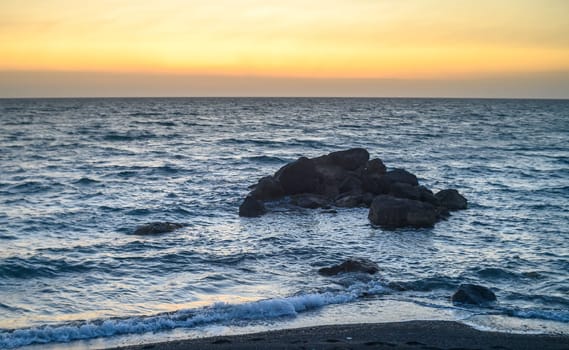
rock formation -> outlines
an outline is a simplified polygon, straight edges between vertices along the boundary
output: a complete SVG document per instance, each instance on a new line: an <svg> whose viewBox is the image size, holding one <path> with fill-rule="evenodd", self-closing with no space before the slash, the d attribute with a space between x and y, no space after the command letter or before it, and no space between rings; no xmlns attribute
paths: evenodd
<svg viewBox="0 0 569 350"><path fill-rule="evenodd" d="M425 186L420 186L416 176L404 169L393 169L388 171L380 158L370 159L368 151L362 148L353 148L310 159L303 157L280 168L274 175L261 178L239 208L239 216L252 217L263 215L266 211L263 202L289 198L291 204L306 208L353 207L365 207L370 208L368 217L373 224L389 228L406 227L431 227L439 220L446 218L451 211L467 208L467 200L454 189L444 190L435 194Z"/></svg>

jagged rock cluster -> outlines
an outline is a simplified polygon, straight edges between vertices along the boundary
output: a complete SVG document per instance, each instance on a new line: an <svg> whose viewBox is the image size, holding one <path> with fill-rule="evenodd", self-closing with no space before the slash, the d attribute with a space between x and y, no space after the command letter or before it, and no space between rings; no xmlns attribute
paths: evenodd
<svg viewBox="0 0 569 350"><path fill-rule="evenodd" d="M246 217L257 217L267 212L264 202L278 200L289 196L292 204L306 208L353 207L370 207L369 218L373 224L385 227L431 227L439 220L448 216L451 210L467 209L467 200L455 190L451 189L441 191L435 194L425 186L420 186L415 175L403 169L388 170L381 160L377 158L370 160L369 152L361 147L347 150L335 152L311 159L303 157L282 167L274 175L261 178L240 206L238 215Z"/></svg>

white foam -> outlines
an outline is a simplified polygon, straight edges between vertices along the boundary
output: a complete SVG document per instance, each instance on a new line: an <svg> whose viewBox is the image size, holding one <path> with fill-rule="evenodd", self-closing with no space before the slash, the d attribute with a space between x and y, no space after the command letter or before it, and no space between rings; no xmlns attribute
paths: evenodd
<svg viewBox="0 0 569 350"><path fill-rule="evenodd" d="M363 295L378 294L382 293L386 290L379 282L374 281L367 283L356 283L343 292L331 292L306 294L283 298L269 299L240 304L216 303L208 307L197 309L185 309L170 313L144 317L137 317L89 321L78 323L22 329L10 331L0 331L0 348L13 348L33 344L43 344L55 342L65 342L118 335L142 333L185 327L191 327L219 322L270 319L281 317L293 317L300 313L327 305L348 303L355 300Z"/></svg>

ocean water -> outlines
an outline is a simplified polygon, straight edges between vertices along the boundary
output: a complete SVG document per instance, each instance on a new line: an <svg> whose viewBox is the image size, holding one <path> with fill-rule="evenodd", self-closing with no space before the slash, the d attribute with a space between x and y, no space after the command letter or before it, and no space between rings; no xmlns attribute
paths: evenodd
<svg viewBox="0 0 569 350"><path fill-rule="evenodd" d="M569 101L424 99L52 99L0 100L0 349L35 345L104 347L116 340L121 344L172 337L200 336L311 324L416 319L455 319L483 329L569 334ZM261 218L238 218L238 207L252 183L302 155L312 157L352 147L363 147L390 167L402 167L417 175L421 183L435 190L457 187L469 200L469 210L457 212L431 229L403 229L388 231L369 225L366 208L337 209L337 213L281 205ZM493 289L499 300L494 306L472 308L453 306L449 298L460 283L478 283ZM350 257L364 257L376 262L382 269L377 275L318 276L317 270ZM174 232L153 236L133 236L135 227L152 221L172 221L188 225ZM406 292L388 288L396 282L406 286Z"/></svg>

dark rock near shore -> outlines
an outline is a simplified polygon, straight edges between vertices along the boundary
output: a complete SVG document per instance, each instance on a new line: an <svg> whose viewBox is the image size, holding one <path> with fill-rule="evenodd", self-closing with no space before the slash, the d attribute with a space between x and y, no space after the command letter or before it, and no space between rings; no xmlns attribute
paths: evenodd
<svg viewBox="0 0 569 350"><path fill-rule="evenodd" d="M374 274L379 271L379 266L375 263L367 259L358 258L356 259L349 259L338 265L334 265L329 267L322 268L318 270L318 273L325 276L333 276L342 273L351 273L356 272L361 273Z"/></svg>
<svg viewBox="0 0 569 350"><path fill-rule="evenodd" d="M149 235L167 233L186 226L184 224L168 222L154 222L152 223L148 223L138 227L136 229L134 232L135 235Z"/></svg>
<svg viewBox="0 0 569 350"><path fill-rule="evenodd" d="M440 205L452 211L456 210L467 209L467 202L466 198L461 195L457 190L453 189L447 189L439 192L434 195L439 201Z"/></svg>
<svg viewBox="0 0 569 350"><path fill-rule="evenodd" d="M266 213L266 209L263 203L256 199L251 196L247 196L239 208L239 216L246 217L256 217L261 216Z"/></svg>
<svg viewBox="0 0 569 350"><path fill-rule="evenodd" d="M480 305L488 304L497 300L495 294L489 289L483 286L476 285L472 284L461 284L456 292L452 295L451 299L453 303L465 304Z"/></svg>
<svg viewBox="0 0 569 350"><path fill-rule="evenodd" d="M437 222L437 212L434 206L427 203L414 200L401 198L385 195L376 196L371 205L368 217L373 224L388 228L398 228L408 226L418 228L427 227L431 227Z"/></svg>
<svg viewBox="0 0 569 350"><path fill-rule="evenodd" d="M373 224L392 228L408 226L413 227L432 227L436 221L447 218L450 210L466 209L466 199L455 190L444 190L434 195L432 191L419 184L416 176L405 169L395 169L388 171L380 158L370 159L368 151L362 148L354 148L343 151L339 151L313 158L302 157L280 168L274 175L261 178L256 185L250 186L252 190L239 208L239 215L251 217L263 215L266 211L263 202L278 200L289 196L291 204L306 208L329 208L331 204L340 207L370 207L369 218Z"/></svg>

